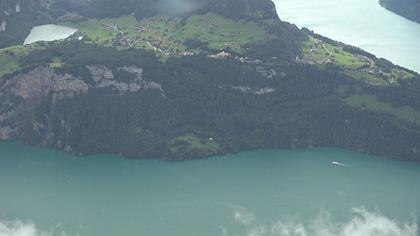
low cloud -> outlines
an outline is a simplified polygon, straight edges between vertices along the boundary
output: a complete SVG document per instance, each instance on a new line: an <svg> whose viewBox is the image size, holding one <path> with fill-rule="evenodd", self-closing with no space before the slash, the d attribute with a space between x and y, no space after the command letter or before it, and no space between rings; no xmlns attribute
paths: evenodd
<svg viewBox="0 0 420 236"><path fill-rule="evenodd" d="M0 222L0 236L50 236L52 235L41 231L37 228L35 224L31 223L27 223L19 221L14 221L16 222Z"/></svg>
<svg viewBox="0 0 420 236"><path fill-rule="evenodd" d="M204 1L194 0L160 0L157 5L158 10L163 13L171 15L183 15L193 11L196 10L202 6Z"/></svg>

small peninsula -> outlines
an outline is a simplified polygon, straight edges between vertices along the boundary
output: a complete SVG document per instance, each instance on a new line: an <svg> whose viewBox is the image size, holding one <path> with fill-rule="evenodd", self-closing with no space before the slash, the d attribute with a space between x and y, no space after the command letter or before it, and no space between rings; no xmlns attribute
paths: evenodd
<svg viewBox="0 0 420 236"><path fill-rule="evenodd" d="M391 11L415 22L420 23L420 1L416 0L380 0L380 4L385 8Z"/></svg>

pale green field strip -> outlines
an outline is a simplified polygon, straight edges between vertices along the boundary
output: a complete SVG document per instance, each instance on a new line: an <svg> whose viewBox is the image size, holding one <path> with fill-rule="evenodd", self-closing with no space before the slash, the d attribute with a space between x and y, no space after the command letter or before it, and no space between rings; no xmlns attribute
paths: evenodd
<svg viewBox="0 0 420 236"><path fill-rule="evenodd" d="M410 106L395 107L391 104L377 100L376 96L370 95L353 95L345 99L346 103L354 107L364 107L369 110L379 112L385 112L393 115L400 119L407 121L417 123L415 124L420 125L420 111L415 109Z"/></svg>

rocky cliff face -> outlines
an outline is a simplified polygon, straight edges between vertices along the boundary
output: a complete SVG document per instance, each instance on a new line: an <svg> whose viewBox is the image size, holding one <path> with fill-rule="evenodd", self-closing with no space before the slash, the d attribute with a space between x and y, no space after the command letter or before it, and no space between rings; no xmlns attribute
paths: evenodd
<svg viewBox="0 0 420 236"><path fill-rule="evenodd" d="M2 81L0 95L1 99L0 110L0 139L15 139L29 132L34 132L41 136L46 133L50 133L49 114L42 111L42 106L47 104L52 106L61 99L71 97L81 93L87 93L89 86L83 80L68 74L58 75L53 69L45 67L39 67L25 73L21 73L10 78ZM52 134L46 134L51 138ZM44 143L50 141L44 139Z"/></svg>
<svg viewBox="0 0 420 236"><path fill-rule="evenodd" d="M17 0L5 0L0 3L0 32L3 32L7 30L7 26L9 19L18 14L21 12L21 4L20 0L16 1Z"/></svg>
<svg viewBox="0 0 420 236"><path fill-rule="evenodd" d="M132 75L131 80L124 82L115 80L114 75L112 70L102 65L87 65L86 68L90 71L93 82L90 83L79 77L66 73L62 74L58 73L53 69L46 66L39 66L29 71L20 73L0 81L0 139L5 140L15 139L16 140L25 140L28 142L45 146L51 146L71 151L73 147L66 143L66 134L71 132L74 127L58 114L54 113L57 105L62 101L86 94L95 89L108 89L116 92L119 96L123 96L129 93L137 93L148 90L153 91L164 96L164 92L161 85L155 82L143 80L143 69L135 66L127 66L118 68L118 71L124 71Z"/></svg>
<svg viewBox="0 0 420 236"><path fill-rule="evenodd" d="M5 0L0 2L0 48L12 45L21 44L29 33L31 28L36 25L47 23L52 21L52 20L45 11L43 0Z"/></svg>
<svg viewBox="0 0 420 236"><path fill-rule="evenodd" d="M90 72L95 83L94 87L99 88L110 88L121 93L132 92L138 92L146 90L157 90L163 94L163 90L161 85L155 82L151 81L147 81L143 80L143 69L133 66L129 66L119 67L116 71L123 71L128 73L134 76L132 81L124 82L114 80L114 75L112 71L108 68L104 66L98 65L89 65L85 67L90 71Z"/></svg>

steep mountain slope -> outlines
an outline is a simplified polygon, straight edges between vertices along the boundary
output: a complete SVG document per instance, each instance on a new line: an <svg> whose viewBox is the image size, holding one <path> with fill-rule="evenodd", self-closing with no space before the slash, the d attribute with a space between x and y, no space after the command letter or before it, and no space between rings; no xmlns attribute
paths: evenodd
<svg viewBox="0 0 420 236"><path fill-rule="evenodd" d="M409 19L417 22L420 23L420 1L416 0L380 0L380 4L387 9L405 17Z"/></svg>
<svg viewBox="0 0 420 236"><path fill-rule="evenodd" d="M80 154L104 152L121 154L135 158L160 158L173 160L196 158L250 149L269 148L341 147L406 160L420 160L420 83L419 75L356 48L333 41L279 20L270 1L254 0L236 0L243 5L232 5L227 0L196 1L175 11L160 10L143 15L132 4L119 8L108 18L80 11L81 6L95 6L99 2L73 2L67 17L56 13L65 8L66 1L57 1L48 8L51 16L62 24L80 29L77 34L66 40L5 48L0 50L0 71L0 139L12 139L31 144L58 148ZM155 1L141 9L157 9Z"/></svg>
<svg viewBox="0 0 420 236"><path fill-rule="evenodd" d="M47 15L43 13L44 8L39 0L5 0L0 2L0 48L12 45L21 44L29 33L30 30L33 26L49 22L51 21L51 18Z"/></svg>

